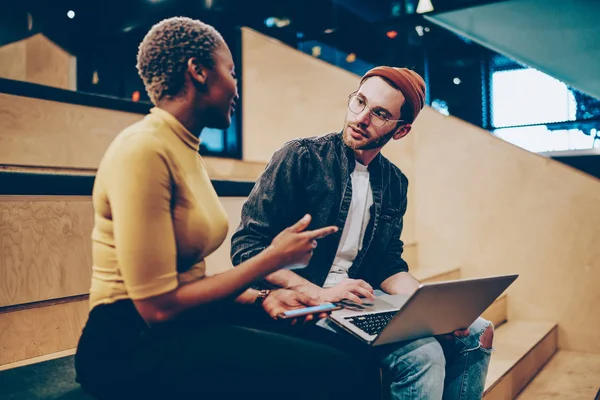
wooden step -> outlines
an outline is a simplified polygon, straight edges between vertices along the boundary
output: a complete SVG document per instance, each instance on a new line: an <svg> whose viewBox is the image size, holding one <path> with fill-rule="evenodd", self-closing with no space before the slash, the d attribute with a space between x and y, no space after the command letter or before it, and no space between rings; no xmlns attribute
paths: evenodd
<svg viewBox="0 0 600 400"><path fill-rule="evenodd" d="M530 382L557 350L557 324L544 322L516 321L510 320L495 331L494 344L495 351L492 356L486 381L486 389L484 395L484 400L513 399Z"/></svg>
<svg viewBox="0 0 600 400"><path fill-rule="evenodd" d="M0 314L0 365L8 364L19 361L62 351L76 347L83 327L87 319L89 310L89 302L86 296L75 296L65 299L60 299L21 306L8 309L4 308Z"/></svg>
<svg viewBox="0 0 600 400"><path fill-rule="evenodd" d="M548 399L580 400L592 400L600 391L600 354L566 351L559 351L516 399L521 400Z"/></svg>
<svg viewBox="0 0 600 400"><path fill-rule="evenodd" d="M7 364L0 365L0 372L2 371L34 364L47 361L72 355L76 353L76 348L72 348L63 351L52 353L37 357L22 360Z"/></svg>
<svg viewBox="0 0 600 400"><path fill-rule="evenodd" d="M414 269L410 269L410 274L422 283L429 282L434 282L451 280L458 279L461 277L460 267L419 267Z"/></svg>

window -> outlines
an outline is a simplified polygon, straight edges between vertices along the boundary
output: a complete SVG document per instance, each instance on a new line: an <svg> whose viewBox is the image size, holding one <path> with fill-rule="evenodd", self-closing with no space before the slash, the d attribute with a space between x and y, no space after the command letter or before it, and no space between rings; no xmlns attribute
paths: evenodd
<svg viewBox="0 0 600 400"><path fill-rule="evenodd" d="M523 69L494 72L492 79L492 125L497 128L511 126L528 125L550 122L566 121L575 119L576 103L573 95L565 84L536 70L528 68Z"/></svg>
<svg viewBox="0 0 600 400"><path fill-rule="evenodd" d="M531 126L512 128L496 129L494 133L499 137L513 144L533 152L546 152L568 150L588 149L593 147L595 138L591 135L586 135L580 129L560 130L549 130L545 125L535 125ZM594 130L593 135L597 133Z"/></svg>
<svg viewBox="0 0 600 400"><path fill-rule="evenodd" d="M585 149L600 147L600 101L568 87L562 82L534 69L522 67L499 56L495 61L496 70L492 66L491 89L491 118L494 134L509 142L533 152L543 152Z"/></svg>
<svg viewBox="0 0 600 400"><path fill-rule="evenodd" d="M240 144L238 126L239 119L237 115L233 115L230 127L226 130L223 130L211 128L205 128L202 132L200 138L201 138L200 153L204 155L219 156L241 158L241 148Z"/></svg>

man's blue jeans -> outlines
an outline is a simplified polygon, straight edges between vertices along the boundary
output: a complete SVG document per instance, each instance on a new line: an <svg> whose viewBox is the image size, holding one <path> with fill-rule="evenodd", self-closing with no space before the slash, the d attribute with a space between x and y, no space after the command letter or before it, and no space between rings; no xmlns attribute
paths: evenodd
<svg viewBox="0 0 600 400"><path fill-rule="evenodd" d="M467 400L478 399L482 397L492 349L482 348L480 341L481 336L492 323L480 317L471 325L469 337L461 338L437 339L432 337L424 338L408 342L404 342L373 349L388 353L380 355L384 386L389 384L391 400L417 399L428 399ZM339 332L339 328L331 323L320 325L325 328ZM388 388L383 388L384 394Z"/></svg>

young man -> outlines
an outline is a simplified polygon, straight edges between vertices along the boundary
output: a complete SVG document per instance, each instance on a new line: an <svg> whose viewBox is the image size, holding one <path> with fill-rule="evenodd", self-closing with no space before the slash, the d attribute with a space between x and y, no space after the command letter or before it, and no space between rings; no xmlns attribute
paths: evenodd
<svg viewBox="0 0 600 400"><path fill-rule="evenodd" d="M409 274L407 263L402 259L403 243L400 239L407 202L408 181L405 175L379 152L391 139L399 140L408 134L425 101L425 82L416 72L404 68L376 67L365 74L357 91L350 95L344 128L341 132L320 137L293 140L276 152L243 207L241 223L232 240L232 259L235 266L266 249L276 233L308 213L312 215L311 228L332 225L340 227L338 232L320 241L309 264L296 272L281 270L266 278L272 285L296 290L323 302L347 299L359 302L361 298L374 298L374 288L392 294L413 292L418 286L418 281ZM391 394L393 399L424 398L474 399L482 397L492 345L493 329L491 323L480 318L467 330L455 332L454 336L422 339L388 348L380 360L385 375L389 377Z"/></svg>

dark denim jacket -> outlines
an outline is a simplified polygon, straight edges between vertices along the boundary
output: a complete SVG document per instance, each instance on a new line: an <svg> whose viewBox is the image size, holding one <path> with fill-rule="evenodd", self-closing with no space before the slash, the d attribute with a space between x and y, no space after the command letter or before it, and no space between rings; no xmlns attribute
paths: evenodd
<svg viewBox="0 0 600 400"><path fill-rule="evenodd" d="M308 230L331 225L339 226L339 232L320 240L308 267L294 271L316 285L323 286L334 259L348 213L352 195L351 175L355 165L354 151L344 144L340 132L321 137L295 140L288 143L281 149L277 151L254 187L242 209L241 223L232 238L231 253L233 264L237 265L261 252L280 231L295 223L308 212L313 218ZM402 257L403 243L400 239L407 202L408 179L397 167L380 154L368 166L374 203L371 209L371 218L366 230L362 248L349 271L349 277L357 279L363 279L377 289L384 280L397 273L409 269Z"/></svg>

